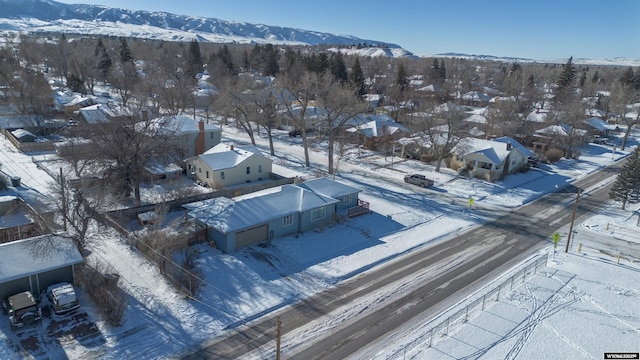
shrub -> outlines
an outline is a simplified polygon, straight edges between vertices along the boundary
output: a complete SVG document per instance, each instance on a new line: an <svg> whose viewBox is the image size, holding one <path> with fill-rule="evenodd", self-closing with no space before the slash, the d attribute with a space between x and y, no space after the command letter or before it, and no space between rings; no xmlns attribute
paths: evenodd
<svg viewBox="0 0 640 360"><path fill-rule="evenodd" d="M111 325L116 327L122 325L122 318L127 305L127 295L118 287L119 276L108 269L111 269L99 263L94 267L86 265L80 266L76 274L76 280L84 291L86 291L98 307L99 312L104 316L106 321Z"/></svg>
<svg viewBox="0 0 640 360"><path fill-rule="evenodd" d="M562 150L558 149L550 149L545 152L545 157L550 163L554 163L559 161L563 156L563 154Z"/></svg>

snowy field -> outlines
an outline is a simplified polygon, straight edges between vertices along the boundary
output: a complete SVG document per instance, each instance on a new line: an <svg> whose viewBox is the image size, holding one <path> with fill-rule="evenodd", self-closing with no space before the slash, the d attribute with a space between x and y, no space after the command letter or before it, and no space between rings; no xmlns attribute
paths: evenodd
<svg viewBox="0 0 640 360"><path fill-rule="evenodd" d="M533 200L625 156L629 151L613 153L609 146L590 145L582 149L580 160L567 160L508 177L506 181L494 183L459 178L447 168L436 174L433 167L415 162L381 157L366 151L354 150L341 160L336 180L362 189L361 198L369 202L373 213L325 229L273 240L270 244L250 246L232 254L224 254L205 245L198 245L198 265L204 274L206 282L196 300L188 300L175 292L149 263L113 230L97 227L92 230L91 254L88 261L106 260L120 274L123 288L130 296L123 326L116 328L108 327L94 311L85 295L82 308L96 324L104 340L100 345L90 346L80 342L66 341L57 353L68 358L155 359L171 357L225 331L239 330L264 313L284 307L384 262L391 261L414 249L432 244L489 220L502 212ZM553 255L551 240L540 252L551 253L547 266L480 312L470 314L468 322L453 329L426 346L419 326L429 319L417 319L418 323L399 330L396 336L372 345L353 358L403 358L426 359L479 358L559 359L572 358L602 358L603 351L638 351L640 342L640 317L635 314L640 295L638 258L627 256L618 259L619 247L634 247L640 240L636 205L622 212L616 203L576 220L577 234L570 253L559 252ZM2 169L22 178L25 186L40 194L47 194L52 179L42 169L51 160L51 155L34 155L40 167L35 165L31 156L15 153L5 139L0 139ZM321 175L326 165L326 153L312 150L312 169L304 169L299 139L289 139L285 132L277 142L275 163L278 169L309 179ZM355 316L362 309L375 304L376 299L365 299L335 316L289 333L283 339L283 357L293 350L300 338L319 337L337 323ZM16 343L14 334L3 324L0 331L0 358L41 357L27 352L18 353L7 343ZM434 189L425 191L403 184L405 173L425 173L436 181ZM224 127L223 140L240 143L244 135ZM275 346L255 351L251 359L273 358ZM475 209L467 211L469 197L475 198ZM266 139L258 138L259 146L266 150ZM148 198L152 198L157 188L148 188ZM557 229L565 240L568 229Z"/></svg>

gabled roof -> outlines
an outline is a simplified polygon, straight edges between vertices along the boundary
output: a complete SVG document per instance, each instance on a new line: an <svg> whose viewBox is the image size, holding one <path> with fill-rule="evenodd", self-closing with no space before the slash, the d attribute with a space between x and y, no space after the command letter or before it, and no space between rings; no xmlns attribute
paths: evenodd
<svg viewBox="0 0 640 360"><path fill-rule="evenodd" d="M504 137L499 140L488 140L472 138L463 138L450 152L460 156L468 156L472 154L481 154L494 164L501 164L514 149L520 152L525 156L531 155L531 152L515 140L508 137ZM506 145L509 143L512 144L510 148Z"/></svg>
<svg viewBox="0 0 640 360"><path fill-rule="evenodd" d="M586 119L584 122L587 124L600 131L605 131L610 129L609 124L601 119L597 117L593 117Z"/></svg>
<svg viewBox="0 0 640 360"><path fill-rule="evenodd" d="M358 193L363 190L338 182L336 182L326 178L316 178L318 179L309 180L297 185L300 187L314 192L315 193L334 198L338 198L346 195Z"/></svg>
<svg viewBox="0 0 640 360"><path fill-rule="evenodd" d="M207 164L212 170L221 170L235 167L247 159L253 156L260 156L270 161L271 160L263 156L261 151L256 146L244 146L238 147L229 145L220 143L199 156L200 160Z"/></svg>
<svg viewBox="0 0 640 360"><path fill-rule="evenodd" d="M193 133L199 133L199 121L187 116L181 115L177 116L167 116L150 120L153 126L160 127L173 134L177 135ZM204 123L204 132L221 131L219 127L209 124Z"/></svg>
<svg viewBox="0 0 640 360"><path fill-rule="evenodd" d="M277 192L236 201L226 198L216 198L183 206L189 210L189 215L200 220L209 226L223 233L227 233L260 225L273 219L298 212L303 212L338 202L338 200L318 194L294 185L285 185Z"/></svg>
<svg viewBox="0 0 640 360"><path fill-rule="evenodd" d="M72 240L66 237L50 234L16 241L7 243L0 244L0 281L5 282L63 267L81 263L83 259Z"/></svg>
<svg viewBox="0 0 640 360"><path fill-rule="evenodd" d="M11 132L11 134L17 139L18 139L30 136L35 138L35 135L32 133L26 130L22 129L17 129Z"/></svg>
<svg viewBox="0 0 640 360"><path fill-rule="evenodd" d="M552 125L539 130L535 131L535 135L536 134L544 135L569 136L572 130L571 126L563 123L559 125ZM581 129L573 129L574 133L578 135L585 135L588 131Z"/></svg>

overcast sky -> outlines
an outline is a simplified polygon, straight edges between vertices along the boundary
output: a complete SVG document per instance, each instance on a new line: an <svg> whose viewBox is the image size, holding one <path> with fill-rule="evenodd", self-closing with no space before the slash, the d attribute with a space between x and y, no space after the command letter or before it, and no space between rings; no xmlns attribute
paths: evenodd
<svg viewBox="0 0 640 360"><path fill-rule="evenodd" d="M294 0L208 0L61 0L65 3L101 4L107 6L135 10L163 11L177 14L208 17L231 21L256 23L356 36L360 38L394 43L418 55L429 55L450 52L543 59L550 58L604 58L623 57L640 59L640 0L388 0L384 1L358 0L326 0L320 1Z"/></svg>

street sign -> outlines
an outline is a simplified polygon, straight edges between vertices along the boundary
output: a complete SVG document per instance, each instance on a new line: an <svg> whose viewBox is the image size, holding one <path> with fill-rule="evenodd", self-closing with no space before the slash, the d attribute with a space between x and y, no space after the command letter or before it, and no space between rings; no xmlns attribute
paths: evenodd
<svg viewBox="0 0 640 360"><path fill-rule="evenodd" d="M554 232L552 236L552 239L554 243L554 249L555 249L557 245L561 238L559 233L558 232Z"/></svg>

